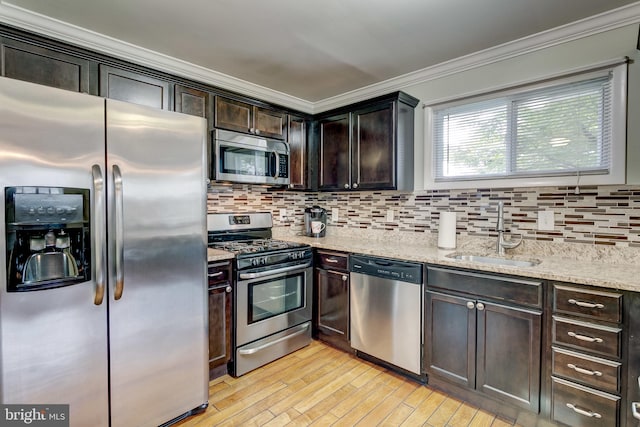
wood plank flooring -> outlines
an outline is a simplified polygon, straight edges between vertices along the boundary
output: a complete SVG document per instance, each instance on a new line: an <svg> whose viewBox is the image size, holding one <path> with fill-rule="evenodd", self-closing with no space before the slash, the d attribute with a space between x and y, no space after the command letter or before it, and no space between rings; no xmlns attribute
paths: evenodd
<svg viewBox="0 0 640 427"><path fill-rule="evenodd" d="M318 341L313 341L309 346L238 378L226 375L209 382L209 406L204 413L187 419L176 425L182 427L238 426L263 426L267 427L284 426L426 426L437 427L441 426L506 427L512 424L433 389L421 385L390 371L328 346Z"/></svg>

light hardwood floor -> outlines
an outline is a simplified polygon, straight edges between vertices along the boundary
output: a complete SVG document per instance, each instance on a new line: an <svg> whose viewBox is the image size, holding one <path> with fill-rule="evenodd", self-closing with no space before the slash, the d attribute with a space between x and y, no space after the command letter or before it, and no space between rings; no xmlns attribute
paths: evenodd
<svg viewBox="0 0 640 427"><path fill-rule="evenodd" d="M187 419L176 425L182 427L241 426L391 426L479 426L506 427L512 424L446 395L441 392L419 384L378 366L362 360L314 340L309 346L238 378L226 375L209 382L209 407L204 413Z"/></svg>

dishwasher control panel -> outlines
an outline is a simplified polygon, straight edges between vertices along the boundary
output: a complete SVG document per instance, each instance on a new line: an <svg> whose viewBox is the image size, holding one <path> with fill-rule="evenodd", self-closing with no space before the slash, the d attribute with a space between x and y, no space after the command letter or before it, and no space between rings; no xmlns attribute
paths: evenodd
<svg viewBox="0 0 640 427"><path fill-rule="evenodd" d="M352 272L384 278L417 284L423 284L423 265L419 263L413 263L375 257L356 255L350 255L350 271Z"/></svg>

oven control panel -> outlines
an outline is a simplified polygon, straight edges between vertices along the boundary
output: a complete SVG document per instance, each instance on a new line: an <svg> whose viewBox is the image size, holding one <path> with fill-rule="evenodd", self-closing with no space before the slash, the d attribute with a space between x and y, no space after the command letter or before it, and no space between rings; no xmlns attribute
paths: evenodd
<svg viewBox="0 0 640 427"><path fill-rule="evenodd" d="M307 247L308 248L284 250L280 251L241 257L237 257L237 262L238 270L243 270L261 267L261 269L268 266L273 266L274 269L279 264L284 264L291 265L292 263L301 264L310 263L312 259L312 249Z"/></svg>

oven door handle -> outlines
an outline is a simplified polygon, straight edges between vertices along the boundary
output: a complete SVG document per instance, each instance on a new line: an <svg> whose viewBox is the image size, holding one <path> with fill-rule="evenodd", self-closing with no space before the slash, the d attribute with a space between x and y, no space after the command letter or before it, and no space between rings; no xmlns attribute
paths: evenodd
<svg viewBox="0 0 640 427"><path fill-rule="evenodd" d="M304 333L308 330L309 324L307 321L307 323L300 325L297 330L285 336L279 338L273 341L268 342L259 346L246 349L241 349L237 352L242 355L249 355L254 354L260 351L279 343L290 339L300 335Z"/></svg>
<svg viewBox="0 0 640 427"><path fill-rule="evenodd" d="M245 279L253 279L271 276L283 273L292 271L305 269L311 267L311 263L309 262L305 264L286 267L261 272L251 273L240 273L239 278L244 280Z"/></svg>

